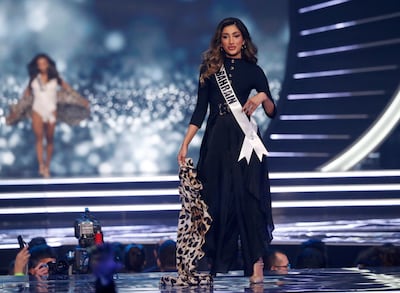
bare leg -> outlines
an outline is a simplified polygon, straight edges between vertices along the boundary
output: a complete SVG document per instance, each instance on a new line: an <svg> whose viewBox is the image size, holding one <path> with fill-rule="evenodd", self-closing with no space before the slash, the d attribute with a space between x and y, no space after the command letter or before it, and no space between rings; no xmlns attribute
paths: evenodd
<svg viewBox="0 0 400 293"><path fill-rule="evenodd" d="M54 136L56 123L54 122L52 123L47 123L45 124L46 138L47 145L46 146L46 152L45 177L49 177L50 175L50 171L49 173L50 168L50 164L53 152L54 142Z"/></svg>
<svg viewBox="0 0 400 293"><path fill-rule="evenodd" d="M263 271L264 265L263 260L261 257L254 263L253 268L253 274L250 278L250 282L253 283L262 283L263 281Z"/></svg>
<svg viewBox="0 0 400 293"><path fill-rule="evenodd" d="M44 125L41 117L37 112L33 111L32 114L32 126L35 137L35 143L37 158L39 166L39 172L42 176L43 175L44 167L45 167L43 159L43 127Z"/></svg>

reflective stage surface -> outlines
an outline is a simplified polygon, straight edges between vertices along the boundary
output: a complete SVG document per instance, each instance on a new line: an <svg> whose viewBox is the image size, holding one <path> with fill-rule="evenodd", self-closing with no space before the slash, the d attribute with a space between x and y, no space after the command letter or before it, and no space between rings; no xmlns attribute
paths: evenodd
<svg viewBox="0 0 400 293"><path fill-rule="evenodd" d="M365 292L380 292L385 291L396 292L400 292L400 268L394 268L383 270L361 270L354 268L344 269L306 270L294 270L286 275L267 275L264 279L264 283L252 285L249 284L248 278L243 277L243 272L237 271L224 275L218 275L215 279L212 287L192 287L188 288L174 287L160 288L159 283L160 277L166 273L119 274L114 278L119 292L240 292L348 292L352 291ZM36 281L29 281L24 277L8 277L4 276L0 277L0 286L1 292L86 292L84 293L94 292L93 277L84 275L78 275L68 279L60 280L50 280L46 282L40 283Z"/></svg>
<svg viewBox="0 0 400 293"><path fill-rule="evenodd" d="M61 178L21 180L0 180L0 215L2 219L0 227L0 249L10 249L18 247L16 240L17 235L22 235L27 240L39 235L45 237L51 246L74 245L78 242L74 235L74 220L81 216L86 206L101 223L106 242L111 242L153 244L164 238L175 238L178 215L181 208L178 192L179 179L175 176L140 176L135 177L101 178ZM319 172L297 173L270 173L272 200L272 210L275 227L273 244L298 244L312 237L320 239L329 244L364 245L396 244L400 243L400 220L399 216L400 204L400 171L385 172L381 171L363 171L328 174Z"/></svg>
<svg viewBox="0 0 400 293"><path fill-rule="evenodd" d="M302 173L271 174L271 189L273 200L273 216L275 223L273 246L286 252L291 262L295 259L298 244L313 237L326 242L331 263L331 269L310 271L292 270L285 276L266 276L262 285L250 286L247 278L242 277L241 271L217 277L212 288L159 288L161 273L141 274L119 274L116 279L118 292L297 292L400 291L400 268L384 271L372 271L344 268L354 266L354 259L359 251L368 246L390 243L396 245L400 244L399 192L400 172L392 173L364 172L340 174ZM74 233L73 224L87 206L100 221L106 242L135 243L145 244L150 249L163 238L176 238L176 225L180 205L177 188L178 184L176 177L160 178L94 178L35 180L0 181L0 215L2 219L0 230L0 252L5 252L1 264L7 264L15 256L17 247L17 235L21 235L27 240L39 235L45 237L49 245L60 249L60 253L77 243ZM89 276L73 276L72 279L52 281L42 284L14 277L0 276L0 292L94 292L93 279ZM9 260L5 259L7 252Z"/></svg>
<svg viewBox="0 0 400 293"><path fill-rule="evenodd" d="M350 220L321 221L299 222L284 223L275 225L274 237L273 244L298 244L311 238L318 238L331 245L380 245L384 243L400 244L400 218L393 218L391 219L368 219L362 220L358 219ZM169 238L176 239L176 224L169 225L154 225L118 226L104 227L103 230L107 242L137 243L148 244L156 243L162 239ZM45 237L52 246L73 245L77 245L77 240L74 235L73 227L67 228L27 229L0 230L0 246L13 247L17 245L16 239L18 235L24 235L24 238L31 239L38 235Z"/></svg>

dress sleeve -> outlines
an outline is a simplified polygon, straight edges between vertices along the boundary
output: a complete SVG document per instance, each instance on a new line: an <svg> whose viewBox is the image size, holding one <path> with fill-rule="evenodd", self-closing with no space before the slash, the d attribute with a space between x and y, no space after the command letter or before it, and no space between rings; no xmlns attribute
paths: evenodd
<svg viewBox="0 0 400 293"><path fill-rule="evenodd" d="M200 128L205 118L208 108L208 96L210 80L211 79L207 78L202 86L199 81L198 90L197 101L196 106L191 118L190 123Z"/></svg>
<svg viewBox="0 0 400 293"><path fill-rule="evenodd" d="M255 76L254 80L255 84L254 86L257 92L262 92L266 93L267 97L274 103L274 110L272 114L268 114L265 110L265 113L271 118L273 118L276 114L276 106L274 100L272 99L272 95L270 91L268 80L265 74L261 68L262 67L257 66L257 74L255 74Z"/></svg>

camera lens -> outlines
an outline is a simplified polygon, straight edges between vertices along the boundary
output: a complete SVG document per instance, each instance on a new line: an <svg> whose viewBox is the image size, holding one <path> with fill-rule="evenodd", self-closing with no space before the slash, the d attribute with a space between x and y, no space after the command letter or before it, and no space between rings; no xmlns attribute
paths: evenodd
<svg viewBox="0 0 400 293"><path fill-rule="evenodd" d="M47 263L47 265L49 268L49 274L54 275L67 274L69 266L67 262L63 260L59 260L56 262L51 262Z"/></svg>

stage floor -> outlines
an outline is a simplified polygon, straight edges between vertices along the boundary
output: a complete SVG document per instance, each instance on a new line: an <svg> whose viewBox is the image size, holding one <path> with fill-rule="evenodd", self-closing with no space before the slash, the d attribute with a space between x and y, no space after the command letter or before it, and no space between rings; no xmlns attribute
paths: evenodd
<svg viewBox="0 0 400 293"><path fill-rule="evenodd" d="M296 222L280 224L276 224L275 227L273 244L281 245L286 244L298 244L311 238L318 238L330 245L380 245L384 243L400 244L400 218L394 219L380 219L321 221L319 222L316 217L314 221L306 222ZM170 238L176 239L176 225L139 225L137 226L119 226L103 227L106 242L136 243L149 244L157 243L162 239ZM38 235L45 237L50 245L54 247L65 245L77 245L77 240L74 235L73 227L68 228L28 229L0 230L1 239L0 244L7 247L13 247L17 245L16 239L18 235L23 235L27 239L31 239Z"/></svg>
<svg viewBox="0 0 400 293"><path fill-rule="evenodd" d="M396 292L400 292L400 268L396 268L375 270L361 270L354 268L342 269L306 270L295 270L291 271L286 275L266 275L263 284L249 285L248 278L243 277L243 272L239 271L235 271L225 275L218 275L215 279L212 287L174 287L160 288L159 283L160 277L166 274L164 273L119 274L115 278L116 285L119 293L128 292L380 292L385 291ZM0 277L0 286L1 292L86 292L84 293L94 292L93 280L92 276L80 275L62 280L52 280L40 283L33 281L29 281L24 277L8 277L4 276Z"/></svg>
<svg viewBox="0 0 400 293"><path fill-rule="evenodd" d="M181 208L178 192L179 179L175 176L140 176L142 177L92 178L68 178L0 180L0 249L10 249L17 248L17 236L21 235L28 240L37 236L45 237L51 246L75 245L78 241L74 236L74 222L87 207L100 222L106 241L110 242L154 244L165 238L175 238L179 212ZM296 173L271 173L272 212L275 225L273 244L298 244L312 237L320 239L329 244L352 245L380 245L384 243L400 244L400 197L400 170L394 171L368 171L333 173L310 172Z"/></svg>

